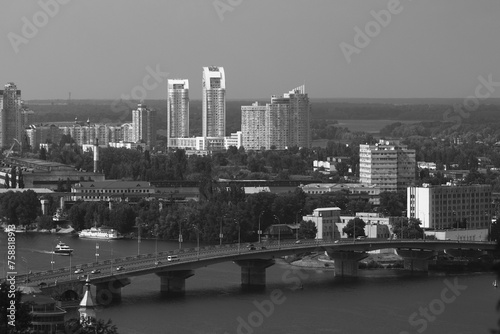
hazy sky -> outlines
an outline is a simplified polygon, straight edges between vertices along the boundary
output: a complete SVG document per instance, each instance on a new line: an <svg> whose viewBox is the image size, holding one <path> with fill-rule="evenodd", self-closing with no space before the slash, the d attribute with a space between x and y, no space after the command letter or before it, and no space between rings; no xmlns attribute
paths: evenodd
<svg viewBox="0 0 500 334"><path fill-rule="evenodd" d="M475 94L479 75L500 83L500 0L401 0L397 7L394 0L116 0L3 0L0 15L0 83L15 82L22 91L23 99L66 99L70 91L73 98L116 99L123 95L138 95L146 93L146 99L166 99L166 78L147 76L156 70L167 73L169 78L187 78L190 82L191 99L201 99L202 66L216 65L225 67L228 98L267 98L273 94L280 94L304 83L311 98L368 97L464 97ZM364 32L366 27L371 28L369 42L356 36L355 26ZM381 14L381 25L370 12L388 11L388 6L393 12L390 18ZM500 97L500 87L493 86L493 97ZM341 43L352 52L348 58L342 50ZM44 3L53 4L45 10L41 8ZM28 28L33 23L38 32Z"/></svg>

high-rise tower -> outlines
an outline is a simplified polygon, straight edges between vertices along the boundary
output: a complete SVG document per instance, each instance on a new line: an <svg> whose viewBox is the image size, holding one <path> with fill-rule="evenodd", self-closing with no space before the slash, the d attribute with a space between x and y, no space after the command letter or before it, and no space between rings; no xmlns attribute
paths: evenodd
<svg viewBox="0 0 500 334"><path fill-rule="evenodd" d="M203 92L202 101L202 137L221 137L225 136L226 118L226 114L225 91L226 87L225 78L225 73L223 67L213 66L203 67L202 92Z"/></svg>
<svg viewBox="0 0 500 334"><path fill-rule="evenodd" d="M15 139L22 143L23 131L23 119L21 113L21 90L18 90L15 84L11 82L5 85L4 90L0 90L0 147L4 148L12 145L15 141Z"/></svg>
<svg viewBox="0 0 500 334"><path fill-rule="evenodd" d="M156 143L156 111L148 108L143 104L138 104L137 109L132 111L132 115L133 131L132 139L135 143L141 141L145 143L150 147L154 146Z"/></svg>
<svg viewBox="0 0 500 334"><path fill-rule="evenodd" d="M176 138L189 137L189 83L187 79L169 79L168 82L167 115L167 138Z"/></svg>

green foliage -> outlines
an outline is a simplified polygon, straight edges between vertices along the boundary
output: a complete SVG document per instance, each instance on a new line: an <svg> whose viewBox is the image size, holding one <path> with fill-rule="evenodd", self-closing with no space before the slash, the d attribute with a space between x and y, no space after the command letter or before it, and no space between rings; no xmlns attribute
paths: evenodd
<svg viewBox="0 0 500 334"><path fill-rule="evenodd" d="M315 239L317 234L317 228L314 222L309 220L310 221L301 221L300 224L298 234L300 239Z"/></svg>
<svg viewBox="0 0 500 334"><path fill-rule="evenodd" d="M424 232L420 226L422 222L416 218L410 218L404 217L401 219L395 221L392 225L392 231L396 236L397 238L404 239L422 239L424 235Z"/></svg>
<svg viewBox="0 0 500 334"><path fill-rule="evenodd" d="M41 212L41 205L35 192L31 190L20 192L9 191L0 195L0 216L4 218L9 224L18 225L28 225L34 222L35 220Z"/></svg>
<svg viewBox="0 0 500 334"><path fill-rule="evenodd" d="M366 236L364 229L366 224L362 219L356 217L356 218L349 220L349 221L343 229L342 232L346 234L350 238L356 238L360 236Z"/></svg>
<svg viewBox="0 0 500 334"><path fill-rule="evenodd" d="M399 192L382 192L380 195L380 205L378 210L382 213L389 216L403 216L403 213L406 209L406 191L401 191Z"/></svg>
<svg viewBox="0 0 500 334"><path fill-rule="evenodd" d="M111 320L104 321L103 319L99 319L95 322L87 322L83 326L79 319L73 318L65 321L65 329L66 333L91 334L99 333L100 334L118 334L118 330L116 325L113 325Z"/></svg>

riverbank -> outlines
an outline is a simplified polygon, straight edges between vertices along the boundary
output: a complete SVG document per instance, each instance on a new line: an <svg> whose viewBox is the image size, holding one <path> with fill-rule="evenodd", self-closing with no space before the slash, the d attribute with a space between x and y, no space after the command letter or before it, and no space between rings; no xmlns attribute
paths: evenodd
<svg viewBox="0 0 500 334"><path fill-rule="evenodd" d="M440 255L434 260L429 261L429 269L435 271L473 271L488 272L493 270L494 260L474 259L461 259L457 258L453 259ZM402 257L393 253L375 253L369 255L364 259L359 262L359 269L377 269L375 268L385 269L404 268L404 262ZM301 258L293 257L289 257L285 258L285 262L292 266L307 268L325 269L330 270L335 268L335 262L326 255L321 253L314 253Z"/></svg>

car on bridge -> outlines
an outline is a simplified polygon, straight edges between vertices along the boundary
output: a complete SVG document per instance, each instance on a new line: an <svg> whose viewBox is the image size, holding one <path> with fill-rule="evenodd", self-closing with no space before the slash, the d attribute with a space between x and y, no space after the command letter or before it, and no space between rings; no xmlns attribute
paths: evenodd
<svg viewBox="0 0 500 334"><path fill-rule="evenodd" d="M116 269L116 271L121 271L126 269L122 266L118 266Z"/></svg>
<svg viewBox="0 0 500 334"><path fill-rule="evenodd" d="M102 272L98 269L95 269L91 271L91 274L98 274Z"/></svg>
<svg viewBox="0 0 500 334"><path fill-rule="evenodd" d="M74 272L75 274L79 274L84 272L84 270L80 268L76 269Z"/></svg>

